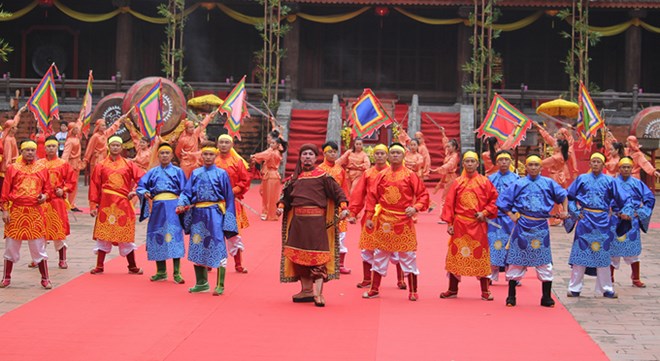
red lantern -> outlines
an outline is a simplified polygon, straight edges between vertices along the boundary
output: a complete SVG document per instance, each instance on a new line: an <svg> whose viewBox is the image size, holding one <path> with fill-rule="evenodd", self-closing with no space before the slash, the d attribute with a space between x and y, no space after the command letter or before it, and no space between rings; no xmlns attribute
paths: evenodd
<svg viewBox="0 0 660 361"><path fill-rule="evenodd" d="M380 17L384 17L388 15L389 13L389 8L384 6L376 6L374 10L376 15Z"/></svg>
<svg viewBox="0 0 660 361"><path fill-rule="evenodd" d="M52 7L54 4L54 0L39 0L38 3L40 6L45 7Z"/></svg>

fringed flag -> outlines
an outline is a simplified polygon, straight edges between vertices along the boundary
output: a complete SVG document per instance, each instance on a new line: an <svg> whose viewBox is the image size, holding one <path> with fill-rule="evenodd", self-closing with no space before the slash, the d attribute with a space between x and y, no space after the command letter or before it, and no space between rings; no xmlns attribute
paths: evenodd
<svg viewBox="0 0 660 361"><path fill-rule="evenodd" d="M218 112L227 116L227 127L228 135L235 137L239 140L241 140L240 133L240 128L243 118L250 116L246 106L247 94L245 87L245 80L246 76L244 76L228 95L221 106L218 107Z"/></svg>
<svg viewBox="0 0 660 361"><path fill-rule="evenodd" d="M57 68L53 62L36 89L28 100L28 105L42 131L46 134L53 133L50 125L52 118L59 119L59 106L55 89L53 70L59 75Z"/></svg>
<svg viewBox="0 0 660 361"><path fill-rule="evenodd" d="M139 126L142 134L150 140L152 140L159 132L160 128L163 124L162 113L161 82L160 78L154 85L135 105L135 109L137 114Z"/></svg>
<svg viewBox="0 0 660 361"><path fill-rule="evenodd" d="M87 83L86 92L84 96L81 110L82 124L82 133L86 138L89 131L91 125L92 105L92 85L93 79L92 70L90 70Z"/></svg>
<svg viewBox="0 0 660 361"><path fill-rule="evenodd" d="M521 141L525 139L526 131L530 128L532 124L528 117L512 105L499 95L495 94L493 100L482 124L477 131L478 136L481 137L488 135L495 137L498 141L503 149L512 149L519 145Z"/></svg>
<svg viewBox="0 0 660 361"><path fill-rule="evenodd" d="M386 126L392 123L392 119L384 109L382 105L371 89L367 88L354 104L349 114L349 124L352 124L352 133L354 137L366 137L370 135L375 131L383 126Z"/></svg>
<svg viewBox="0 0 660 361"><path fill-rule="evenodd" d="M604 126L604 122L597 109L586 88L583 83L580 83L580 89L578 97L578 104L580 108L578 115L577 131L580 136L580 143L586 148L590 148L594 137L596 136L598 130Z"/></svg>

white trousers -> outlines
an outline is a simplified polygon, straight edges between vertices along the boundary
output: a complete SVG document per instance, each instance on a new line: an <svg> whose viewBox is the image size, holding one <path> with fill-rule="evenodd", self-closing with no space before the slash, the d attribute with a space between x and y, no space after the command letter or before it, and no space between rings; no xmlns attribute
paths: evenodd
<svg viewBox="0 0 660 361"><path fill-rule="evenodd" d="M65 242L64 240L56 240L51 242L55 243L54 244L55 248L56 251L60 251L61 249L65 247L68 248L68 246Z"/></svg>
<svg viewBox="0 0 660 361"><path fill-rule="evenodd" d="M500 267L498 266L491 266L491 275L488 277L494 282L495 282L499 280Z"/></svg>
<svg viewBox="0 0 660 361"><path fill-rule="evenodd" d="M389 252L376 249L373 255L373 261L371 270L378 273L384 277L387 275L388 262L396 263L392 258L397 257L402 270L403 270L405 276L412 273L419 276L419 272L416 261L416 252L413 251L409 252Z"/></svg>
<svg viewBox="0 0 660 361"><path fill-rule="evenodd" d="M33 262L39 263L43 260L47 260L48 256L46 250L46 242L44 238L40 238L38 239L25 241L17 240L8 237L5 240L5 248L4 259L8 260L16 264L20 259L20 250L22 242L27 242L31 257Z"/></svg>
<svg viewBox="0 0 660 361"><path fill-rule="evenodd" d="M121 256L125 257L137 248L136 244L132 242L130 243L118 243L119 253ZM101 240L96 240L96 246L94 249L94 253L97 254L99 250L103 251L106 253L110 253L113 245L112 242L105 241Z"/></svg>
<svg viewBox="0 0 660 361"><path fill-rule="evenodd" d="M340 254L344 254L348 252L348 250L346 246L345 245L346 232L340 232L339 235L340 248L339 251Z"/></svg>
<svg viewBox="0 0 660 361"><path fill-rule="evenodd" d="M506 277L507 281L513 280L520 281L524 276L527 270L527 266L514 265L508 265L506 269ZM537 277L541 282L553 281L553 264L546 264L544 265L534 267L536 271Z"/></svg>
<svg viewBox="0 0 660 361"><path fill-rule="evenodd" d="M228 253L233 257L237 254L239 250L244 252L244 245L242 241L242 237L240 235L236 235L236 236L226 239Z"/></svg>
<svg viewBox="0 0 660 361"><path fill-rule="evenodd" d="M368 263L371 265L375 264L374 263L374 250L361 250L361 257L363 261ZM390 258L390 262L393 264L398 264L400 261L398 252L393 252Z"/></svg>
<svg viewBox="0 0 660 361"><path fill-rule="evenodd" d="M598 267L596 279L595 292L600 295L606 292L614 292L609 267ZM586 266L574 265L572 266L571 277L568 289L571 292L581 292L583 287L583 280L586 268Z"/></svg>
<svg viewBox="0 0 660 361"><path fill-rule="evenodd" d="M636 262L640 262L640 257L638 256L620 257L616 256L618 257L611 257L611 264L614 268L618 270L620 266L621 258L629 265Z"/></svg>

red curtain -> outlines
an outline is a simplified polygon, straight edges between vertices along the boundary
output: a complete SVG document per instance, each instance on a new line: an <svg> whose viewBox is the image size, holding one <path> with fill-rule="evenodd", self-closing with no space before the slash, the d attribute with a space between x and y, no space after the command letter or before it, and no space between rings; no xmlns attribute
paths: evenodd
<svg viewBox="0 0 660 361"><path fill-rule="evenodd" d="M327 125L329 110L313 110L293 109L292 111L288 139L288 144L287 161L284 173L288 176L292 173L298 160L298 155L300 147L306 143L312 143L320 147L325 142L327 129Z"/></svg>
<svg viewBox="0 0 660 361"><path fill-rule="evenodd" d="M431 168L433 169L442 166L445 154L444 149L441 145L442 139L441 131L429 118L439 125L444 127L446 135L449 139L456 139L460 147L460 113L443 113L421 112L421 130L424 135L425 141L431 157ZM439 174L432 174L428 177L430 181L437 181L441 178ZM410 134L412 138L415 135Z"/></svg>

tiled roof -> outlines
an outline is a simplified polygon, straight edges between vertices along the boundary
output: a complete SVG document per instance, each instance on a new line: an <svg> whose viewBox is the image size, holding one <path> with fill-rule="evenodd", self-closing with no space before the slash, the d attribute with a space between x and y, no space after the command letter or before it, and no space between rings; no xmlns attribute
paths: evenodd
<svg viewBox="0 0 660 361"><path fill-rule="evenodd" d="M403 6L410 6L414 5L421 6L464 6L473 4L472 0L290 0L291 2L302 3L325 4L350 5L380 5ZM591 0L588 6L596 8L660 8L660 0ZM554 8L571 6L571 0L501 0L497 2L497 6L516 7L535 7Z"/></svg>

